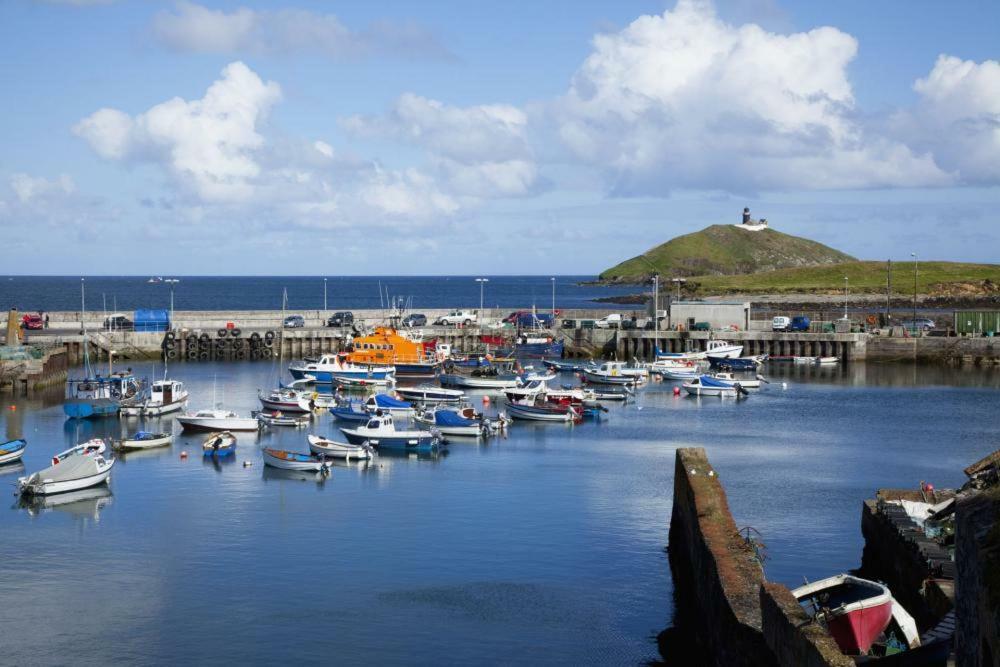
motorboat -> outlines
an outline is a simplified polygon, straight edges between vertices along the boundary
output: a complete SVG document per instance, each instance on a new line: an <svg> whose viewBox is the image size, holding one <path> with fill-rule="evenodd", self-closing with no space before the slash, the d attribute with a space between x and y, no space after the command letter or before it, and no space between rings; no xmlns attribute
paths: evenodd
<svg viewBox="0 0 1000 667"><path fill-rule="evenodd" d="M362 365L351 362L347 353L324 354L317 360L306 360L291 362L288 370L295 379L309 379L314 382L324 384L330 384L334 382L334 377L344 377L360 379L385 379L394 376L396 371L393 366L366 364Z"/></svg>
<svg viewBox="0 0 1000 667"><path fill-rule="evenodd" d="M513 419L537 421L574 422L582 420L582 410L570 404L564 405L508 402L507 411Z"/></svg>
<svg viewBox="0 0 1000 667"><path fill-rule="evenodd" d="M407 401L400 400L388 394L381 393L370 396L364 403L364 407L367 411L372 412L380 411L401 414L411 414L414 410L413 404Z"/></svg>
<svg viewBox="0 0 1000 667"><path fill-rule="evenodd" d="M311 452L318 457L322 457L351 460L366 460L372 458L374 451L371 445L340 442L314 435L308 435L308 441Z"/></svg>
<svg viewBox="0 0 1000 667"><path fill-rule="evenodd" d="M718 382L732 386L739 386L746 389L759 389L764 381L759 376L753 379L736 377L735 373L719 371L708 375Z"/></svg>
<svg viewBox="0 0 1000 667"><path fill-rule="evenodd" d="M182 429L186 431L256 431L259 427L258 420L254 417L244 417L234 412L220 409L208 409L176 416L176 420L182 425Z"/></svg>
<svg viewBox="0 0 1000 667"><path fill-rule="evenodd" d="M95 438L74 446L53 456L51 465L55 465L70 458L78 456L86 456L99 455L105 452L107 447L105 441L99 438Z"/></svg>
<svg viewBox="0 0 1000 667"><path fill-rule="evenodd" d="M436 340L423 340L415 333L402 333L390 327L376 327L372 333L354 337L351 343L351 350L347 354L347 360L353 364L381 366L392 366L397 376L418 377L434 377L446 353L438 347Z"/></svg>
<svg viewBox="0 0 1000 667"><path fill-rule="evenodd" d="M427 449L435 447L438 443L438 437L430 431L418 430L401 431L396 429L391 414L379 411L372 415L367 423L353 428L340 428L351 444L362 444L367 443L380 449L384 448L395 449Z"/></svg>
<svg viewBox="0 0 1000 667"><path fill-rule="evenodd" d="M100 454L95 453L86 455L71 455L56 462L49 467L17 480L17 490L19 494L31 496L53 494L80 490L104 483L109 477L116 460L114 458L106 459Z"/></svg>
<svg viewBox="0 0 1000 667"><path fill-rule="evenodd" d="M370 417L369 412L355 410L352 404L330 407L329 410L335 419L339 421L354 423L367 423Z"/></svg>
<svg viewBox="0 0 1000 667"><path fill-rule="evenodd" d="M710 360L714 358L719 359L721 358L732 359L740 357L743 351L743 346L731 343L727 341L718 339L708 340L705 352L706 357Z"/></svg>
<svg viewBox="0 0 1000 667"><path fill-rule="evenodd" d="M0 465L8 464L20 461L26 449L27 443L25 439L16 439L0 444Z"/></svg>
<svg viewBox="0 0 1000 667"><path fill-rule="evenodd" d="M396 394L401 398L408 401L427 403L454 403L459 402L465 398L465 393L459 390L450 389L438 387L431 385L424 384L416 387L400 387L396 389Z"/></svg>
<svg viewBox="0 0 1000 667"><path fill-rule="evenodd" d="M656 359L649 367L650 372L655 373L662 373L672 370L696 370L701 362L701 360L686 358L676 358L672 357L666 358L661 358Z"/></svg>
<svg viewBox="0 0 1000 667"><path fill-rule="evenodd" d="M265 448L262 453L264 464L273 467L286 470L309 471L328 471L329 465L324 461L316 458L310 455L284 450Z"/></svg>
<svg viewBox="0 0 1000 667"><path fill-rule="evenodd" d="M489 425L483 421L463 415L453 409L445 408L438 408L423 411L414 417L415 421L433 427L443 435L477 437L488 434L491 430Z"/></svg>
<svg viewBox="0 0 1000 667"><path fill-rule="evenodd" d="M155 448L170 445L173 436L169 433L161 433L140 431L132 435L119 441L113 443L114 448L122 451L126 451Z"/></svg>
<svg viewBox="0 0 1000 667"><path fill-rule="evenodd" d="M603 363L595 369L586 369L582 372L588 383L614 385L629 385L637 383L639 377L635 374L631 373L624 362L614 361L608 361Z"/></svg>
<svg viewBox="0 0 1000 667"><path fill-rule="evenodd" d="M345 389L364 390L387 387L395 383L395 378L391 376L386 378L379 379L375 378L344 376L335 375L333 379L337 387Z"/></svg>
<svg viewBox="0 0 1000 667"><path fill-rule="evenodd" d="M663 378L671 380L689 380L699 377L702 373L702 371L695 367L687 367L675 369L657 371Z"/></svg>
<svg viewBox="0 0 1000 667"><path fill-rule="evenodd" d="M558 372L581 372L587 368L594 368L598 365L590 360L556 360L543 358L541 361L546 367Z"/></svg>
<svg viewBox="0 0 1000 667"><path fill-rule="evenodd" d="M702 351L681 352L679 353L661 351L657 345L655 348L655 359L657 362L662 361L698 361L706 358L706 352Z"/></svg>
<svg viewBox="0 0 1000 667"><path fill-rule="evenodd" d="M767 355L758 355L760 356L731 358L725 357L710 357L709 361L711 368L725 371L754 371L761 367L763 363L767 358Z"/></svg>
<svg viewBox="0 0 1000 667"><path fill-rule="evenodd" d="M204 456L214 456L223 457L228 456L234 453L236 449L237 437L228 431L222 431L210 434L203 442L202 447Z"/></svg>
<svg viewBox="0 0 1000 667"><path fill-rule="evenodd" d="M683 383L682 387L686 390L688 394L695 396L711 396L734 397L748 393L738 383L733 385L719 381L708 375L702 375L697 378Z"/></svg>
<svg viewBox="0 0 1000 667"><path fill-rule="evenodd" d="M519 386L522 382L521 377L517 374L507 369L488 362L483 366L477 366L471 372L465 373L454 372L442 373L439 379L442 386L493 389L505 389Z"/></svg>
<svg viewBox="0 0 1000 667"><path fill-rule="evenodd" d="M63 405L64 413L71 418L97 418L117 415L123 401L128 401L140 393L141 386L138 380L130 371L120 371L107 376L89 373L84 378L67 380L67 394Z"/></svg>
<svg viewBox="0 0 1000 667"><path fill-rule="evenodd" d="M505 389L504 393L508 401L514 402L523 401L534 398L540 395L544 395L548 389L546 381L542 380L532 380L520 386L512 388Z"/></svg>
<svg viewBox="0 0 1000 667"><path fill-rule="evenodd" d="M120 413L125 416L158 416L182 409L188 400L189 395L182 382L174 380L157 380L150 385L148 397L137 397L131 401L123 402L120 407Z"/></svg>
<svg viewBox="0 0 1000 667"><path fill-rule="evenodd" d="M312 422L312 415L299 413L286 414L280 411L261 411L252 413L256 418L261 426L277 426L306 427Z"/></svg>
<svg viewBox="0 0 1000 667"><path fill-rule="evenodd" d="M888 588L883 584L846 574L841 574L804 585L791 591L793 595L814 619L827 629L843 653L850 655L865 655L894 618L901 629L909 646L920 643L913 620L894 599Z"/></svg>
<svg viewBox="0 0 1000 667"><path fill-rule="evenodd" d="M311 412L313 404L313 393L289 388L280 388L270 391L266 396L258 390L258 398L264 410L301 413Z"/></svg>

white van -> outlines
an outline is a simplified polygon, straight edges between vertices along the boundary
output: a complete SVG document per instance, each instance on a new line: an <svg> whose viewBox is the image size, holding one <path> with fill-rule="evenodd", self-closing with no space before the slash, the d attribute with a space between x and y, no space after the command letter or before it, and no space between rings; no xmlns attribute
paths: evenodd
<svg viewBox="0 0 1000 667"><path fill-rule="evenodd" d="M601 328L616 329L621 327L622 319L622 315L616 313L607 315L607 316L596 321L594 325L597 328Z"/></svg>
<svg viewBox="0 0 1000 667"><path fill-rule="evenodd" d="M788 331L791 323L791 318L784 316L777 316L772 319L772 331L777 332L781 332Z"/></svg>

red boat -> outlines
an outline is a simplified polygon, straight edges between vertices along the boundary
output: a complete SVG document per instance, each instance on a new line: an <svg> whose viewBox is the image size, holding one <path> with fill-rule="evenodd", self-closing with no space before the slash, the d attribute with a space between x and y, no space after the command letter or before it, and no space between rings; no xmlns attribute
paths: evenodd
<svg viewBox="0 0 1000 667"><path fill-rule="evenodd" d="M825 625L843 653L851 655L865 655L887 627L893 615L893 598L887 587L882 584L845 574L841 574L796 588L792 593L814 618Z"/></svg>

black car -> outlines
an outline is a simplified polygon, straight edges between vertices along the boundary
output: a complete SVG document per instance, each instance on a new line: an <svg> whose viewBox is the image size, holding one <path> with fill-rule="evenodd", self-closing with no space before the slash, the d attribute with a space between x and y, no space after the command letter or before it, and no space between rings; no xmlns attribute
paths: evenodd
<svg viewBox="0 0 1000 667"><path fill-rule="evenodd" d="M327 323L327 327L343 327L352 325L354 322L354 317L353 312L347 311L338 311L329 317Z"/></svg>
<svg viewBox="0 0 1000 667"><path fill-rule="evenodd" d="M402 322L402 326L407 327L419 327L427 325L427 318L425 314L417 313L412 313L404 318Z"/></svg>

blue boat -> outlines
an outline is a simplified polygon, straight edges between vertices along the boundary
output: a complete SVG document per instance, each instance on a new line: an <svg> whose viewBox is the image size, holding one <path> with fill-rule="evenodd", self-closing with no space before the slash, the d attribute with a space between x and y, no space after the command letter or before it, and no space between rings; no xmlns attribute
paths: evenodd
<svg viewBox="0 0 1000 667"><path fill-rule="evenodd" d="M758 369L762 362L760 357L722 358L710 357L708 358L711 368L720 370L735 371L753 371Z"/></svg>
<svg viewBox="0 0 1000 667"><path fill-rule="evenodd" d="M588 360L555 360L543 358L541 361L547 368L560 372L580 372L586 369L592 369L596 368L596 364L592 361Z"/></svg>
<svg viewBox="0 0 1000 667"><path fill-rule="evenodd" d="M371 412L381 411L386 412L409 413L413 411L413 405L409 402L397 399L387 394L381 393L369 397L365 403L365 409Z"/></svg>
<svg viewBox="0 0 1000 667"><path fill-rule="evenodd" d="M16 439L0 444L0 465L2 465L19 461L23 455L27 444L24 439Z"/></svg>
<svg viewBox="0 0 1000 667"><path fill-rule="evenodd" d="M340 429L351 444L362 444L367 443L377 448L382 449L426 450L435 448L440 444L437 436L429 431L416 430L410 431L396 431L392 415L385 413L377 413L372 415L367 423L352 429L346 428Z"/></svg>
<svg viewBox="0 0 1000 667"><path fill-rule="evenodd" d="M297 380L308 380L315 383L330 384L334 382L334 378L338 377L356 380L383 380L394 379L396 371L393 366L378 366L354 364L348 361L344 354L324 354L317 360L308 359L294 362L289 365L289 373Z"/></svg>
<svg viewBox="0 0 1000 667"><path fill-rule="evenodd" d="M340 421L355 423L365 423L369 420L370 416L367 412L359 411L355 410L352 404L347 406L338 406L329 408L330 411L334 418Z"/></svg>
<svg viewBox="0 0 1000 667"><path fill-rule="evenodd" d="M517 337L514 345L513 352L515 356L526 357L554 357L558 358L563 355L564 347L564 342L550 337L531 337L524 335Z"/></svg>
<svg viewBox="0 0 1000 667"><path fill-rule="evenodd" d="M237 440L233 434L227 431L220 432L211 434L203 443L203 452L204 456L226 457L235 453Z"/></svg>
<svg viewBox="0 0 1000 667"><path fill-rule="evenodd" d="M63 404L64 413L71 418L92 418L116 416L123 400L128 400L139 394L141 387L139 381L129 372L118 372L109 377L88 374L85 378L67 380L68 394Z"/></svg>

